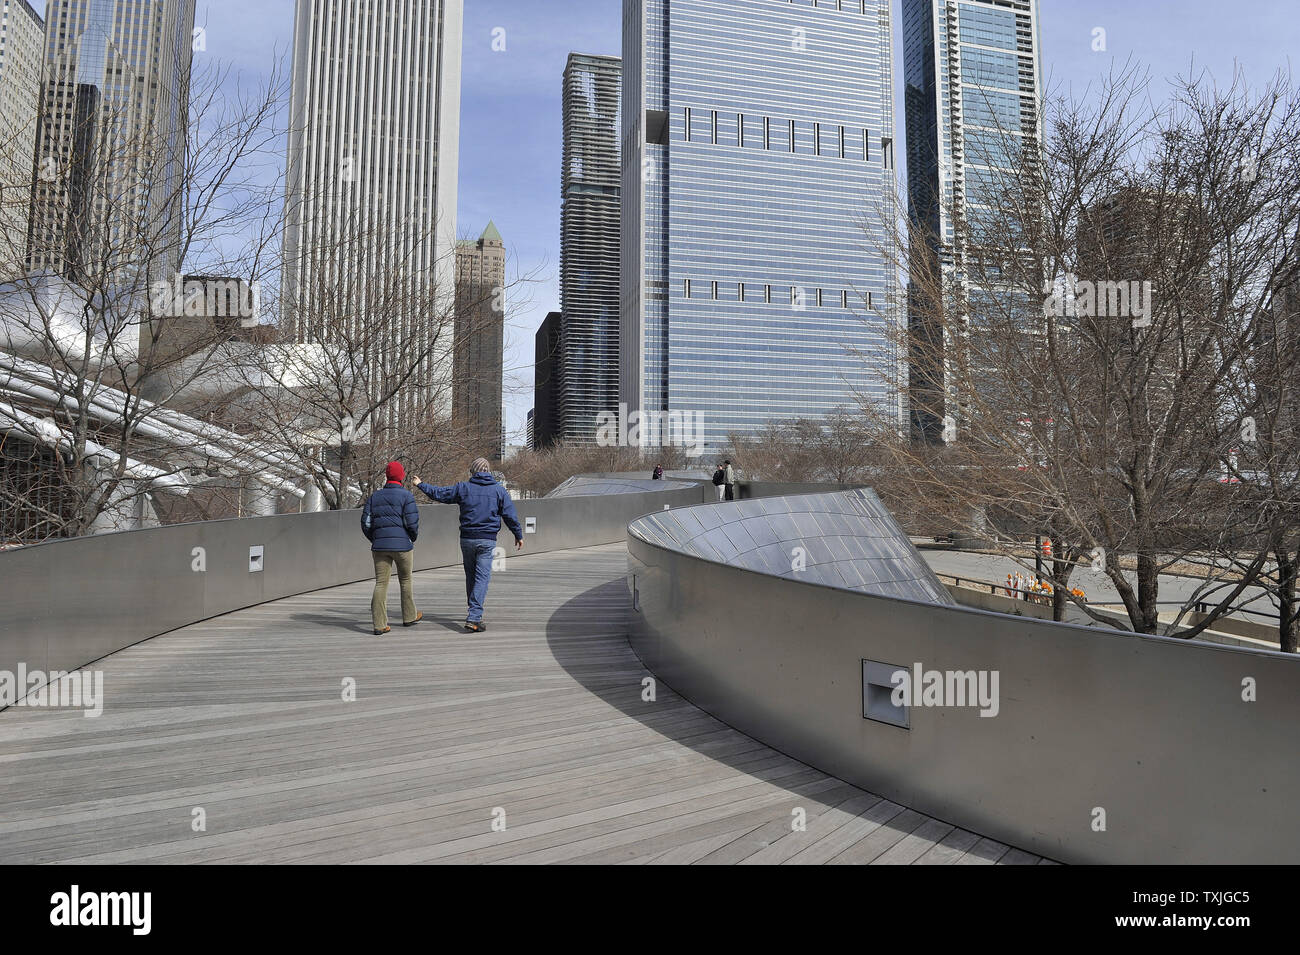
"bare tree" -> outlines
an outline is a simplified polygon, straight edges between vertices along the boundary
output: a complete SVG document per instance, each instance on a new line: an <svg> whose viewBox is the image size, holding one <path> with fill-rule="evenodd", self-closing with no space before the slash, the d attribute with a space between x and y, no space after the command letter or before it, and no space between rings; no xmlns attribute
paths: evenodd
<svg viewBox="0 0 1300 955"><path fill-rule="evenodd" d="M1153 106L1149 82L1132 68L1111 79L1088 106L1059 96L1044 104L1047 148L1026 147L1018 130L1002 130L998 156L979 160L947 207L954 238L940 237L916 219L894 241L893 261L910 269L908 346L913 372L907 388L916 428L888 444L916 499L947 509L950 520L1029 565L1021 541L1039 532L1055 543L1051 576L1059 615L1067 598L1104 623L1112 621L1069 593L1070 575L1080 561L1104 575L1117 592L1134 631L1157 632L1161 574L1190 561L1206 569L1203 584L1174 614L1175 627L1196 604L1209 602L1209 612L1179 634L1192 637L1228 611L1260 577L1283 516L1254 508L1221 477L1240 436L1239 400L1259 324L1291 258L1300 188L1300 95L1281 75L1256 95L1237 80L1225 91L1198 79L1177 82L1169 103Z"/></svg>
<svg viewBox="0 0 1300 955"><path fill-rule="evenodd" d="M246 395L238 404L242 425L293 456L329 509L354 507L382 481L385 462L399 459L428 475L458 474L473 456L497 448L501 435L487 435L473 418L453 419L453 392L468 385L466 362L455 360L489 324L503 324L515 289L534 281L532 274L519 276L499 287L454 287L456 246L443 240L436 221L394 223L344 189L331 194L334 207L292 196L289 203L313 210L330 209L326 227L303 229L315 237L308 245L286 245L277 338L248 370Z"/></svg>
<svg viewBox="0 0 1300 955"><path fill-rule="evenodd" d="M877 475L883 456L878 446L879 424L856 409L840 406L823 418L805 418L770 422L762 429L748 438L737 434L729 435L733 460L748 473L772 481L852 483L864 481Z"/></svg>
<svg viewBox="0 0 1300 955"><path fill-rule="evenodd" d="M0 505L11 518L3 536L20 543L114 527L120 516L152 511L151 497L161 489L185 492L190 469L213 465L210 437L181 426L168 406L228 361L226 347L242 324L256 322L255 299L275 236L267 220L268 200L280 186L265 182L264 167L279 138L273 120L282 82L277 71L263 88L236 93L224 67L215 63L191 74L187 62L175 103L161 93L144 109L137 100L84 87L54 68L43 78L33 156L0 155L0 167L29 169L27 181L5 184L5 195L26 191L29 215L3 217L0 307L0 425L4 430L4 478L0 483ZM221 448L219 466L227 476L260 471L268 462ZM221 278L215 312L211 285L200 281L197 303L186 274ZM25 149L17 137L8 137L0 149ZM243 236L244 247L232 247L231 235Z"/></svg>
<svg viewBox="0 0 1300 955"><path fill-rule="evenodd" d="M1270 307L1259 316L1245 374L1233 384L1234 418L1242 423L1237 447L1230 450L1224 471L1224 480L1232 485L1255 523L1265 529L1259 536L1259 548L1271 559L1261 567L1257 582L1268 594L1278 614L1278 639L1283 652L1300 652L1300 600L1297 593L1297 579L1300 575L1300 283L1300 274L1293 268L1274 290ZM1233 562L1229 570L1241 574L1240 562Z"/></svg>

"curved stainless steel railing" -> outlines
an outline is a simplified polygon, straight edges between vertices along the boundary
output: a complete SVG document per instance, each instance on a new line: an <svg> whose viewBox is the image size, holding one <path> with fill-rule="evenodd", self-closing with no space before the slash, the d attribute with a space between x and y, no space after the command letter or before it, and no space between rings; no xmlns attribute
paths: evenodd
<svg viewBox="0 0 1300 955"><path fill-rule="evenodd" d="M676 692L736 728L815 767L926 814L1061 861L1143 863L1294 863L1300 860L1300 819L1293 809L1300 778L1293 734L1300 712L1300 659L1290 655L1061 624L961 607L930 599L928 579L907 556L882 558L891 535L896 555L910 552L892 519L881 523L873 496L816 495L703 505L639 518L629 529L629 580L633 609L630 641L646 666ZM815 561L802 573L790 566L796 546L808 555L845 556L824 539L832 531L862 540L851 556ZM860 566L900 559L900 587L851 583ZM892 677L904 671L912 705L897 707ZM773 542L760 541L758 518L782 528Z"/></svg>
<svg viewBox="0 0 1300 955"><path fill-rule="evenodd" d="M201 620L279 598L367 579L374 574L368 544L360 533L358 509L182 524L46 543L0 552L0 671L17 672L20 662L28 672L70 671L137 642ZM516 501L516 510L528 530L525 554L624 541L628 521L648 512L697 503L713 488L688 483L675 488L621 494ZM414 564L419 570L460 564L456 507L421 505L421 529ZM510 535L503 529L503 547Z"/></svg>

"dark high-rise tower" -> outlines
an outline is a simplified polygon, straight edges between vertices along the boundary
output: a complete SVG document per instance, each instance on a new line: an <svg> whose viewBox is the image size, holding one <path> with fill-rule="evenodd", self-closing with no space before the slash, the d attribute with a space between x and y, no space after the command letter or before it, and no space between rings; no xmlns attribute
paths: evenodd
<svg viewBox="0 0 1300 955"><path fill-rule="evenodd" d="M909 314L914 349L910 365L911 430L915 438L936 443L946 431L944 419L959 417L960 396L952 395L951 362L934 317L943 304L926 300L938 287L969 286L961 269L967 253L953 215L965 217L969 233L977 233L989 191L995 192L1002 172L1015 166L1014 150L1038 150L1042 137L1039 103L1042 85L1039 46L1038 0L902 0L909 217L913 242L910 265Z"/></svg>
<svg viewBox="0 0 1300 955"><path fill-rule="evenodd" d="M558 393L557 372L560 336L561 312L550 312L536 332L535 343L533 431L530 446L535 450L543 449L557 441L558 421Z"/></svg>

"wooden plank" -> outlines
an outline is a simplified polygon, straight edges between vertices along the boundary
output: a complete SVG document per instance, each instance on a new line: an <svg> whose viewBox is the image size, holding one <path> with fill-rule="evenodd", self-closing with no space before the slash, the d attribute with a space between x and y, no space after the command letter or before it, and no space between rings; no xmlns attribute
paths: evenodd
<svg viewBox="0 0 1300 955"><path fill-rule="evenodd" d="M956 864L966 865L975 864L995 864L1010 848L1006 845L987 838L981 838L977 844L957 861Z"/></svg>
<svg viewBox="0 0 1300 955"><path fill-rule="evenodd" d="M508 570L494 575L484 635L463 634L463 580L457 567L416 574L416 599L427 621L378 639L369 634L367 582L301 595L200 623L130 648L95 664L105 675L106 709L97 720L69 711L12 708L0 715L0 863L459 862L712 864L850 861L1039 861L1035 857L926 818L797 762L724 725L661 685L656 703L641 700L644 669L627 643L626 549L610 545L510 559ZM206 811L207 831L191 830L193 808ZM807 815L807 831L792 831L792 809ZM355 680L357 699L343 702L342 680ZM506 831L492 831L493 809L506 812ZM390 595L390 617L398 615L396 587Z"/></svg>
<svg viewBox="0 0 1300 955"><path fill-rule="evenodd" d="M980 841L980 837L976 834L963 829L953 828L941 841L915 860L914 864L923 865L946 865L955 863Z"/></svg>

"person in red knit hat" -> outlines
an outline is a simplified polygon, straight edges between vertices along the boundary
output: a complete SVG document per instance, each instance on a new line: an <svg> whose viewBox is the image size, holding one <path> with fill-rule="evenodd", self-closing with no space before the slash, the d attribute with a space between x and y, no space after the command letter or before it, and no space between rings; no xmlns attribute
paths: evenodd
<svg viewBox="0 0 1300 955"><path fill-rule="evenodd" d="M387 619L386 599L392 568L397 567L404 627L413 626L422 619L422 613L415 608L412 579L414 546L419 530L419 513L413 494L404 487L405 471L401 463L393 460L385 469L386 485L367 499L362 510L361 523L363 534L370 541L375 572L375 583L371 605L374 635L381 635L391 631Z"/></svg>

